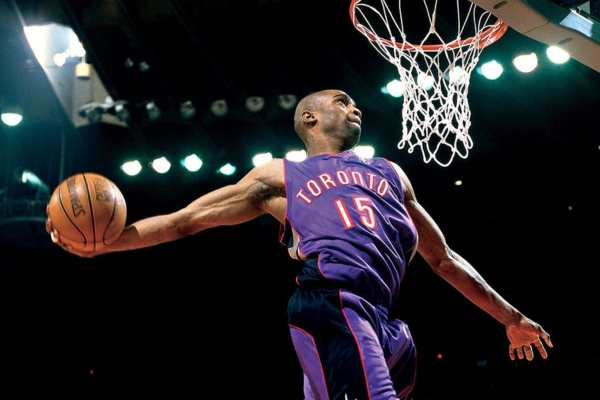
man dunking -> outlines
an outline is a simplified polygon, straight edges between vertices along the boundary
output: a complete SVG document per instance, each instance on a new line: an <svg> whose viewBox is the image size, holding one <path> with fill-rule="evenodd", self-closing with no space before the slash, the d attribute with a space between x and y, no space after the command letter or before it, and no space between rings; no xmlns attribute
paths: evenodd
<svg viewBox="0 0 600 400"><path fill-rule="evenodd" d="M413 388L416 370L416 351L408 326L400 320L388 318L388 312L397 300L405 269L415 253L419 253L435 272L477 306L505 326L509 344L509 358L533 360L533 346L545 360L548 356L544 344L552 348L549 334L538 324L525 316L498 294L466 260L449 248L439 227L417 201L409 179L398 165L383 158L362 159L352 151L360 139L362 114L352 99L341 90L325 90L308 95L299 102L294 117L295 130L306 146L308 158L300 163L278 158L253 169L238 182L203 195L182 209L172 213L143 219L128 225L115 243L96 252L79 252L62 243L50 220L45 225L53 241L71 253L88 258L104 253L138 249L176 240L216 226L240 224L269 213L282 224L280 241L287 246L291 257L302 261L296 280L298 286L288 303L288 320L292 341L304 374L304 399L333 400L382 400L405 399Z"/></svg>

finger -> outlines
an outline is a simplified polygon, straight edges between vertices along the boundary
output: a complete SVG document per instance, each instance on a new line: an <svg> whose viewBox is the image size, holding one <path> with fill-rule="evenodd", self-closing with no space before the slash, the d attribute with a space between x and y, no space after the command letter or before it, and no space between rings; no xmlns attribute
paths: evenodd
<svg viewBox="0 0 600 400"><path fill-rule="evenodd" d="M538 339L534 344L538 351L542 357L542 358L546 359L548 356L547 352L542 342ZM552 347L551 344L548 346ZM545 342L548 343L548 341Z"/></svg>
<svg viewBox="0 0 600 400"><path fill-rule="evenodd" d="M540 336L549 347L553 347L550 337L551 336L544 332L544 334Z"/></svg>
<svg viewBox="0 0 600 400"><path fill-rule="evenodd" d="M514 361L516 358L515 353L514 349L515 350L512 346L513 345L509 345L509 355L510 359Z"/></svg>
<svg viewBox="0 0 600 400"><path fill-rule="evenodd" d="M536 343L535 345L542 358L546 359L548 356L547 352L543 345L540 343L541 344Z"/></svg>
<svg viewBox="0 0 600 400"><path fill-rule="evenodd" d="M520 347L515 347L513 348L516 353L517 358L520 359L520 360L524 358L524 355L522 347L518 346ZM514 356L513 354L513 358L514 360Z"/></svg>
<svg viewBox="0 0 600 400"><path fill-rule="evenodd" d="M52 222L50 218L47 218L45 222L45 228L47 233L50 234L53 229L53 227Z"/></svg>
<svg viewBox="0 0 600 400"><path fill-rule="evenodd" d="M530 361L532 360L534 356L533 354L533 350L530 344L526 346L524 346L524 353L527 360Z"/></svg>

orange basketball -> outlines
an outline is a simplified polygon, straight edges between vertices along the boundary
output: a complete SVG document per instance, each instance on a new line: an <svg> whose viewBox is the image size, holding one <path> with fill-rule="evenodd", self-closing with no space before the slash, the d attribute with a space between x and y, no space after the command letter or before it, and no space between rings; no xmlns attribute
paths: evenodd
<svg viewBox="0 0 600 400"><path fill-rule="evenodd" d="M76 174L67 178L58 185L54 191L47 206L47 212L53 227L59 234L62 242L72 245L74 249L85 251L94 251L112 243L119 237L125 225L127 210L124 198L119 188L112 181L97 173L86 172Z"/></svg>

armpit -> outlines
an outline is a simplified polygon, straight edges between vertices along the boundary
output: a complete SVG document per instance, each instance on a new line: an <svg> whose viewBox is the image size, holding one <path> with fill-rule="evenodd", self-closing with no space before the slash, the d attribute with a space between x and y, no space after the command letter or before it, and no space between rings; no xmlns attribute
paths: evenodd
<svg viewBox="0 0 600 400"><path fill-rule="evenodd" d="M265 184L261 184L254 192L252 196L253 202L257 207L268 201L274 198L285 198L286 195L285 188L281 188L271 187Z"/></svg>
<svg viewBox="0 0 600 400"><path fill-rule="evenodd" d="M280 222L284 221L287 208L287 202L285 188L275 188L265 185L261 185L261 188L254 192L252 199L254 206L273 216L275 218Z"/></svg>

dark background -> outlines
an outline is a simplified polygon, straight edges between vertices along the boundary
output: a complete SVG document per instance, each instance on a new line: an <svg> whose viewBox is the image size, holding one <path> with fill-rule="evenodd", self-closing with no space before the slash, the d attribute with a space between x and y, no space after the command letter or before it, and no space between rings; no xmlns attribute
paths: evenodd
<svg viewBox="0 0 600 400"><path fill-rule="evenodd" d="M589 398L598 374L599 337L596 330L599 202L598 190L600 77L597 72L573 59L560 67L543 60L544 45L510 29L501 40L483 51L482 60L498 56L505 61L505 75L493 82L473 74L469 95L474 146L467 159L457 159L448 167L424 163L420 155L395 148L400 137L402 100L383 95L378 88L397 76L396 68L379 56L349 22L348 1L122 1L3 1L2 94L26 100L33 120L14 130L0 127L0 163L9 181L13 166L27 166L52 187L71 173L91 170L107 175L120 186L128 204L128 221L178 209L205 192L239 179L250 167L248 153L268 147L277 156L302 145L293 132L292 113L270 106L278 93L293 93L301 97L315 90L338 87L351 95L363 112L363 143L376 146L376 154L388 157L406 169L421 202L441 226L452 248L471 262L500 294L551 334L554 345L547 360L510 361L504 328L435 276L418 256L408 269L400 303L392 312L409 323L419 351L419 367L413 399L539 399ZM0 246L0 393L4 399L59 396L66 399L105 399L110 397L231 398L301 399L302 377L287 333L286 308L297 266L278 243L278 227L273 219L263 217L243 225L218 228L159 247L83 260L52 246L39 220L3 225ZM89 59L112 97L138 104L149 98L157 99L166 111L163 119L152 123L137 113L127 127L107 123L77 126L63 109L16 26L51 21L72 26L86 47ZM126 177L118 168L124 157L137 152L149 158L163 151L174 155L197 148L207 164L196 176L175 169L162 177L147 170L136 178ZM508 63L521 50L540 54L540 68L528 76L515 72ZM193 98L199 114L184 122L171 110L180 98ZM242 100L251 95L265 96L268 108L255 116L245 111ZM212 173L226 157L233 157L241 167L231 179ZM220 121L207 111L211 101L226 98L233 110ZM125 58L150 61L151 69L145 74L122 67Z"/></svg>

